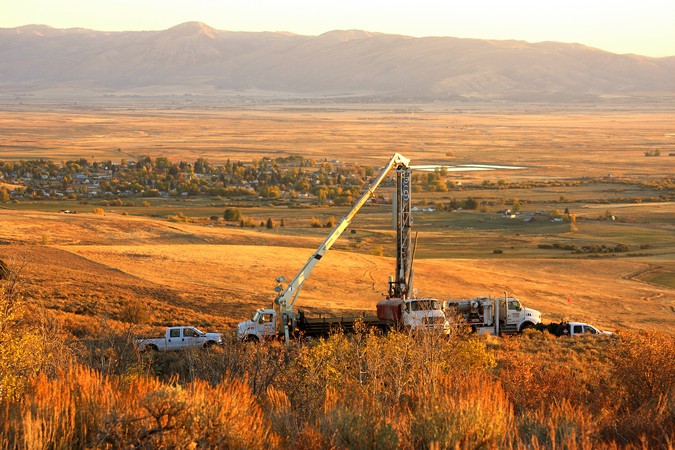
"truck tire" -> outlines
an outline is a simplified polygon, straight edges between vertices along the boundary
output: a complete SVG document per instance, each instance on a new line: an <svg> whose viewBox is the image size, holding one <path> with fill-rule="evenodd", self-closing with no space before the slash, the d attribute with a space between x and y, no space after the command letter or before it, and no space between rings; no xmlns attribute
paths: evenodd
<svg viewBox="0 0 675 450"><path fill-rule="evenodd" d="M159 350L157 346L153 344L152 344L145 347L145 350L148 350L154 352L158 352Z"/></svg>
<svg viewBox="0 0 675 450"><path fill-rule="evenodd" d="M254 343L258 343L259 342L259 338L255 335L247 335L244 340L246 342Z"/></svg>
<svg viewBox="0 0 675 450"><path fill-rule="evenodd" d="M207 349L216 345L216 342L214 341L208 341L204 343L203 348Z"/></svg>

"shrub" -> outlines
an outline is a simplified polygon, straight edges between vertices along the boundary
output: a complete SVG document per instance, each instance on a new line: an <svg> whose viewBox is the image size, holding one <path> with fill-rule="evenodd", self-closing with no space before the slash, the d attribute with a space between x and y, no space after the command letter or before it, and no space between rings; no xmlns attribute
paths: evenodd
<svg viewBox="0 0 675 450"><path fill-rule="evenodd" d="M418 390L410 390L413 397L412 407L415 412L410 419L410 442L407 443L410 448L462 448L503 447L513 422L513 412L509 400L499 384L485 376L468 374L460 377L444 376L437 380L433 389L428 385Z"/></svg>
<svg viewBox="0 0 675 450"><path fill-rule="evenodd" d="M463 208L469 210L474 210L478 208L478 202L474 198L470 197L463 202Z"/></svg>
<svg viewBox="0 0 675 450"><path fill-rule="evenodd" d="M315 218L317 217L312 217L310 220L310 224L312 228L322 228L322 224L320 220L321 219Z"/></svg>
<svg viewBox="0 0 675 450"><path fill-rule="evenodd" d="M0 431L0 438L8 448L203 448L217 448L226 443L228 448L247 448L260 449L278 446L278 437L271 432L270 427L247 384L234 380L212 386L201 380L182 386L172 383L163 383L152 377L107 377L81 366L74 366L53 380L41 375L31 386L22 402L14 402L10 408L0 408L0 418L6 426Z"/></svg>
<svg viewBox="0 0 675 450"><path fill-rule="evenodd" d="M249 227L253 228L256 226L256 222L254 219L244 216L240 219L240 227Z"/></svg>
<svg viewBox="0 0 675 450"><path fill-rule="evenodd" d="M11 273L9 268L6 263L2 260L0 260L0 280L4 280L9 279Z"/></svg>
<svg viewBox="0 0 675 450"><path fill-rule="evenodd" d="M675 338L665 333L652 332L624 331L616 342L611 352L613 368L617 383L618 394L616 399L620 417L610 434L616 437L630 436L633 443L638 444L642 434L647 437L650 446L665 448L675 435L675 404L672 397L675 392L675 367L672 362L675 358Z"/></svg>
<svg viewBox="0 0 675 450"><path fill-rule="evenodd" d="M240 209L238 208L227 208L224 212L224 220L234 222L242 220L243 215Z"/></svg>
<svg viewBox="0 0 675 450"><path fill-rule="evenodd" d="M172 216L167 216L166 219L172 222L185 223L189 223L191 220L189 216L185 216L181 211L177 214Z"/></svg>

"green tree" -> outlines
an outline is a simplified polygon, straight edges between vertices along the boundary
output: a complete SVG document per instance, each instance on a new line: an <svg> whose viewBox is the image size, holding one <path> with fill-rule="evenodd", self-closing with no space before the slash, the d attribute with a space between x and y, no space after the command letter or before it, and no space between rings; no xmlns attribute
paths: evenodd
<svg viewBox="0 0 675 450"><path fill-rule="evenodd" d="M238 208L227 208L224 212L224 220L229 221L241 221L243 217L243 215L240 209Z"/></svg>
<svg viewBox="0 0 675 450"><path fill-rule="evenodd" d="M517 199L513 201L511 209L513 210L511 211L517 212L521 210L521 204Z"/></svg>
<svg viewBox="0 0 675 450"><path fill-rule="evenodd" d="M477 209L478 207L478 203L474 198L470 197L469 197L464 201L463 205L464 209L473 210Z"/></svg>

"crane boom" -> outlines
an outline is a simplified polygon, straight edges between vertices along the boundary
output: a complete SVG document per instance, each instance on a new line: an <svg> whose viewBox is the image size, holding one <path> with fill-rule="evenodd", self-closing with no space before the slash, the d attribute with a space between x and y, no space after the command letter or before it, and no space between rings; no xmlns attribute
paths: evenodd
<svg viewBox="0 0 675 450"><path fill-rule="evenodd" d="M275 303L279 305L282 312L289 313L292 311L302 285L318 262L331 247L352 221L354 217L365 203L375 194L373 193L393 168L408 168L410 160L401 155L396 153L381 171L368 188L335 227L325 240L314 253L303 267L294 278L280 294L275 298Z"/></svg>

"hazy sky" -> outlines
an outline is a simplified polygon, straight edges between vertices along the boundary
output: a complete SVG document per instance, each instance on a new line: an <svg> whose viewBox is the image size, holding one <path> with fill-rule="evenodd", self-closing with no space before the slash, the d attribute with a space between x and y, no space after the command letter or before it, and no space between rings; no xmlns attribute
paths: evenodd
<svg viewBox="0 0 675 450"><path fill-rule="evenodd" d="M634 53L651 56L675 56L675 0L458 0L418 0L414 1L378 0L336 0L328 2L319 0L0 0L0 28L7 28L30 24L45 24L57 28L81 27L109 31L134 30L160 30L188 21L201 21L217 29L237 31L289 31L297 34L316 35L335 29L357 29L414 36L446 36L491 39L517 39L532 42L547 41L576 42L618 53Z"/></svg>

